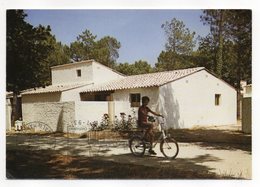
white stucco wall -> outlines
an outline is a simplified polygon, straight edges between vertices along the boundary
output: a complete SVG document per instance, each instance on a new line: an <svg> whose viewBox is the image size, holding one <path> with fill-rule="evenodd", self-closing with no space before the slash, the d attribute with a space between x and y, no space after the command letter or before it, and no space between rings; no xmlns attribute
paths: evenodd
<svg viewBox="0 0 260 187"><path fill-rule="evenodd" d="M129 102L127 101L114 101L114 115L116 115L120 120L120 113L125 113L127 115L132 115L133 112L132 111L133 108L131 108Z"/></svg>
<svg viewBox="0 0 260 187"><path fill-rule="evenodd" d="M101 121L104 114L112 114L113 116L117 115L119 120L120 120L120 113L124 111L127 115L131 114L132 110L131 112L130 106L128 102L118 101L120 102L111 102L113 107L115 107L111 110L114 112L110 113L109 110L109 102L103 101L105 102L99 101L81 101L79 102L75 102L75 123L74 127L69 129L71 133L72 132L77 133L81 133L86 131L90 129L91 127L89 123L96 121L100 124Z"/></svg>
<svg viewBox="0 0 260 187"><path fill-rule="evenodd" d="M67 64L62 66L54 67L51 69L52 81L52 85L63 84L77 83L91 81L93 80L93 75L92 62L87 62L85 63L72 63L67 65ZM81 75L79 78L77 75L77 70L81 70Z"/></svg>
<svg viewBox="0 0 260 187"><path fill-rule="evenodd" d="M90 61L88 62L79 62L53 67L51 68L52 80L52 85L63 84L67 84L85 82L92 82L95 84L103 83L112 80L123 77L122 75L103 65L94 61ZM81 75L79 78L77 75L77 70L81 70Z"/></svg>
<svg viewBox="0 0 260 187"><path fill-rule="evenodd" d="M109 110L108 102L104 101L82 101L80 102L76 102L75 105L75 120L80 121L85 123L90 122L96 121L100 122L102 119L103 114L108 114ZM124 112L127 114L131 114L131 110L130 106L128 102L117 102L115 101L113 105L114 109L114 115L120 116L121 111L122 112Z"/></svg>
<svg viewBox="0 0 260 187"><path fill-rule="evenodd" d="M64 90L61 94L61 99L59 100L63 102L70 101L81 101L80 94L81 91L88 87L94 86L92 85L94 84L89 84L89 85L82 87L77 88L65 91Z"/></svg>
<svg viewBox="0 0 260 187"><path fill-rule="evenodd" d="M107 102L85 101L87 102L84 101L80 102L76 102L75 105L75 120L79 122L79 121L85 123L96 121L98 121L100 122L103 115L104 114L108 112L108 104Z"/></svg>
<svg viewBox="0 0 260 187"><path fill-rule="evenodd" d="M74 111L75 106L74 102L38 102L34 103L23 103L22 106L23 116L23 120L26 124L32 122L38 121L46 124L54 131L67 132L67 126L73 124L75 119L75 109Z"/></svg>
<svg viewBox="0 0 260 187"><path fill-rule="evenodd" d="M148 96L150 99L149 105L148 106L153 110L158 112L159 108L158 98L159 96L159 90L157 87L154 87L150 88L142 88L132 89L122 90L118 90L113 93L113 100L116 101L125 101L129 102L129 108L130 106L130 94L140 93L141 94L141 98L144 96Z"/></svg>
<svg viewBox="0 0 260 187"><path fill-rule="evenodd" d="M157 87L152 87L150 88L140 88L124 90L118 90L113 93L113 98L116 104L117 103L124 102L124 104L116 106L115 109L115 115L119 116L118 117L119 120L120 118L120 114L121 112L125 112L127 115L131 115L133 117L138 118L138 107L131 107L130 100L130 94L135 94L139 93L141 98L144 96L148 96L150 99L150 103L149 101L148 107L152 110L158 113L159 113L159 104L158 100L159 96L159 88ZM141 102L140 100L140 104L141 106Z"/></svg>
<svg viewBox="0 0 260 187"><path fill-rule="evenodd" d="M60 102L61 100L61 96L62 96L60 92L55 92L53 93L31 94L26 95L22 95L22 109L23 121L26 123L37 121L43 122L44 123L51 127L52 131L61 131L65 132L66 130L66 126L74 121L75 117L74 106L74 102Z"/></svg>
<svg viewBox="0 0 260 187"><path fill-rule="evenodd" d="M124 76L103 65L99 63L94 62L92 63L93 73L93 80L94 84L98 84L106 82L120 78L124 77Z"/></svg>
<svg viewBox="0 0 260 187"><path fill-rule="evenodd" d="M159 98L160 102L160 111L164 113L166 120L167 124L171 127L178 128L190 128L196 126L221 125L236 124L236 91L230 86L221 80L210 74L207 71L203 70L187 77L160 87L160 94ZM221 94L220 102L220 106L215 106L215 94Z"/></svg>

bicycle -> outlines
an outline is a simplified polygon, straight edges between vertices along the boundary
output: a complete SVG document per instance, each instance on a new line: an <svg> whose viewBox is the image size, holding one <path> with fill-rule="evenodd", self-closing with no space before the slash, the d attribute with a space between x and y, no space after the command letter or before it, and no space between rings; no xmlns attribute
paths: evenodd
<svg viewBox="0 0 260 187"><path fill-rule="evenodd" d="M145 152L145 150L150 148L152 146L153 148L158 144L156 143L160 142L160 150L165 157L169 159L175 159L179 152L179 147L177 141L173 138L168 135L166 131L165 122L164 118L163 117L160 121L158 117L157 119L161 133L159 137L155 142L153 146L149 144L151 143L147 141L145 135L145 129L143 128L141 128L142 132L141 134L135 134L130 138L129 143L129 147L131 151L131 152L134 156L138 156L140 157L144 156ZM154 117L153 120L154 121L155 121ZM148 120L151 121L151 120L152 119Z"/></svg>

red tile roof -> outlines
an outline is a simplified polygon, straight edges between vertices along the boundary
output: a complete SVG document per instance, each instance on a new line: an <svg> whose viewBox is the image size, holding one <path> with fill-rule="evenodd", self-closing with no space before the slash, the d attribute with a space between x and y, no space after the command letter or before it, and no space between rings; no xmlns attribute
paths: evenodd
<svg viewBox="0 0 260 187"><path fill-rule="evenodd" d="M127 89L139 88L152 87L156 87L161 86L165 84L179 79L185 77L194 73L202 70L206 68L203 67L196 67L198 68L193 68L178 70L163 72L145 74L129 76L115 80L111 81L107 83L96 85L95 86L84 89L81 93L92 92L105 91L109 91Z"/></svg>
<svg viewBox="0 0 260 187"><path fill-rule="evenodd" d="M22 95L34 94L47 93L60 92L69 90L82 87L87 86L92 84L94 83L76 83L72 84L68 84L58 85L54 85L46 86L45 88L43 87L39 88L31 89L27 91L22 92Z"/></svg>

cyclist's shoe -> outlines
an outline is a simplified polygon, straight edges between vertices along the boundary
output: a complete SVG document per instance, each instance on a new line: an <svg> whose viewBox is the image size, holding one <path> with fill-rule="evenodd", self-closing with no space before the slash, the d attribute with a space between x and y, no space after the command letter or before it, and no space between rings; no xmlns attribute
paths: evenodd
<svg viewBox="0 0 260 187"><path fill-rule="evenodd" d="M153 155L157 155L157 153L153 150L150 149L148 152L149 152L149 154Z"/></svg>

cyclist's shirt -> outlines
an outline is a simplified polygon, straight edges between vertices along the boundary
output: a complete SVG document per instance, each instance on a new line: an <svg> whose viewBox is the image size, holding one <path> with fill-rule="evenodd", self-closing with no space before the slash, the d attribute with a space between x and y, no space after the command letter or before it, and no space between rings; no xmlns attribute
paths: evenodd
<svg viewBox="0 0 260 187"><path fill-rule="evenodd" d="M142 123L147 123L147 121L148 113L151 112L150 108L149 108L146 106L141 106L140 108L139 106L138 115L138 121L139 125L144 124Z"/></svg>

